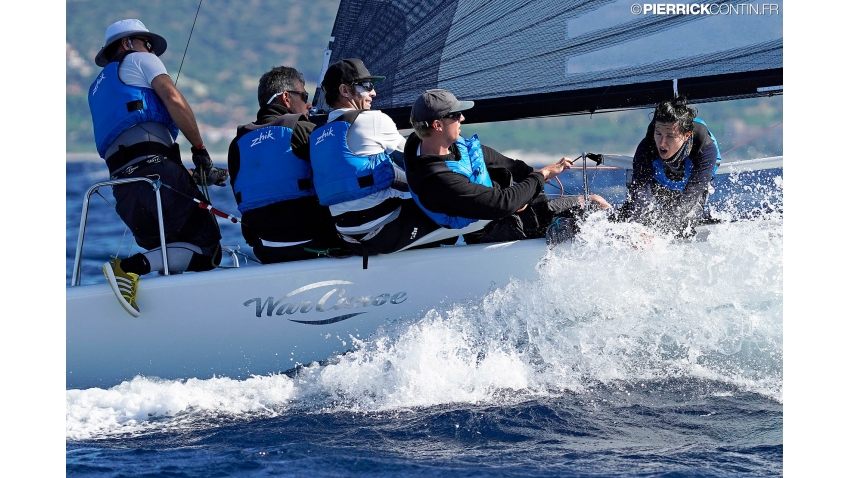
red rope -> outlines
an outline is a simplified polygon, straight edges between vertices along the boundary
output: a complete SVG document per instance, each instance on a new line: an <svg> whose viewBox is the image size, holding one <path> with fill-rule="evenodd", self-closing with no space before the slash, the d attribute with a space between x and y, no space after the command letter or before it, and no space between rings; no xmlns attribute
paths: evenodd
<svg viewBox="0 0 850 478"><path fill-rule="evenodd" d="M765 134L771 130L782 124L782 121L781 121L767 129L753 137L742 143L722 153L721 152L721 156L726 154L747 144L761 136Z"/></svg>
<svg viewBox="0 0 850 478"><path fill-rule="evenodd" d="M164 182L160 182L161 185L169 189L182 196L192 200L197 203L199 208L208 210L213 214L218 216L229 220L235 224L242 224L241 219L219 210L213 207L209 204L201 201L195 198L175 189Z"/></svg>
<svg viewBox="0 0 850 478"><path fill-rule="evenodd" d="M201 209L205 209L218 216L229 220L234 224L242 222L239 219L229 214L223 212L215 208L210 205L199 200L194 198L192 198L199 206Z"/></svg>

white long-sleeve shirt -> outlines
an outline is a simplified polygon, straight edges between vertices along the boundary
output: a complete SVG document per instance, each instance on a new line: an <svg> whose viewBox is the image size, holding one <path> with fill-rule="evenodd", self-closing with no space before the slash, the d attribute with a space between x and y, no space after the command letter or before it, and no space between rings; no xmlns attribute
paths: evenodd
<svg viewBox="0 0 850 478"><path fill-rule="evenodd" d="M349 148L356 155L370 155L385 152L389 154L395 151L403 152L406 139L399 133L393 120L387 115L379 110L367 110L360 113L347 134L346 140ZM410 193L401 191L391 188L387 188L362 198L344 202L329 206L329 210L334 217L350 211L361 211L377 206L386 200L395 197L406 199L411 198ZM386 223L391 213L359 226L345 228L336 226L340 233L347 234L361 234L372 230ZM352 108L342 108L331 111L328 116L328 122L333 121Z"/></svg>

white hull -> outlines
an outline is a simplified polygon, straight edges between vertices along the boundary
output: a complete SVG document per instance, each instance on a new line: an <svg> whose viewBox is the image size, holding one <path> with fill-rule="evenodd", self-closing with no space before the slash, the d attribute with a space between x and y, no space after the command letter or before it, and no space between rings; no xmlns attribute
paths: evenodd
<svg viewBox="0 0 850 478"><path fill-rule="evenodd" d="M389 319L416 319L433 307L480 297L495 287L506 285L511 278L533 279L537 262L547 252L544 239L509 243L427 249L370 257L368 270L362 270L362 258L324 259L167 276L148 275L141 279L137 300L142 315L135 319L123 310L107 284L72 287L66 290L66 388L110 387L139 375L169 379L227 377L240 378L289 370L297 365L325 359L352 348L352 337L365 339Z"/></svg>
<svg viewBox="0 0 850 478"><path fill-rule="evenodd" d="M508 243L415 250L370 257L368 270L362 270L362 258L323 259L165 276L151 274L141 279L137 301L142 315L135 319L123 310L107 284L71 287L66 290L66 388L110 387L139 375L166 379L207 378L218 376L241 378L290 370L298 365L324 360L352 348L352 336L364 340L390 319L416 319L434 307L479 298L495 287L505 286L511 279L535 278L535 266L547 250L544 239ZM781 157L762 161L738 162L755 169L781 166ZM438 231L417 241L423 242L470 231Z"/></svg>

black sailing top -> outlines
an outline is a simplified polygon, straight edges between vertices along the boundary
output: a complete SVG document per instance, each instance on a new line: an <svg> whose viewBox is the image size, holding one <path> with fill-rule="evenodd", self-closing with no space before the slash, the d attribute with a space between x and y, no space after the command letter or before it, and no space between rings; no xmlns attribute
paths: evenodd
<svg viewBox="0 0 850 478"><path fill-rule="evenodd" d="M448 155L416 155L422 140L414 133L407 140L404 153L405 168L409 187L418 197L422 205L431 211L448 215L475 219L494 220L506 217L516 212L543 192L544 182L543 175L522 161L509 158L487 146L482 145L484 160L494 186L489 187L473 183L466 177L449 169L444 161L459 160L460 154L456 145L452 144Z"/></svg>
<svg viewBox="0 0 850 478"><path fill-rule="evenodd" d="M328 208L320 205L316 196L308 196L290 200L282 201L247 211L243 214L242 234L248 244L253 247L260 243L260 239L277 242L293 242L314 239L326 239L334 244L338 239ZM291 139L292 151L297 157L309 162L310 134L316 126L303 115L295 126ZM254 124L261 125L273 123L280 116L291 113L289 109L279 104L261 106L257 114L257 119ZM238 142L244 132L235 137L230 144L228 154L228 167L231 179L231 188L235 184L240 168L240 154Z"/></svg>
<svg viewBox="0 0 850 478"><path fill-rule="evenodd" d="M708 129L703 123L694 122L693 141L690 151L687 155L693 166L684 188L680 191L665 188L655 180L653 162L660 157L654 139L654 123L650 123L646 135L639 144L634 155L632 180L628 185L629 196L627 209L632 218L673 232L679 232L701 219L707 191L713 177L714 168L719 155L716 143L712 139ZM677 181L683 178L670 178Z"/></svg>

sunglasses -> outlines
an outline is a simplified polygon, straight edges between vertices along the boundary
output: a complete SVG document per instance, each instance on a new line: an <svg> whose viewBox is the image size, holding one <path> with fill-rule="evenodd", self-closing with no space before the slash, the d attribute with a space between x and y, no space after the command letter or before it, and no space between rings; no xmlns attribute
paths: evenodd
<svg viewBox="0 0 850 478"><path fill-rule="evenodd" d="M129 37L131 41L138 40L143 42L148 52L153 52L153 46L150 40L146 38L142 37Z"/></svg>
<svg viewBox="0 0 850 478"><path fill-rule="evenodd" d="M369 81L365 81L365 82L352 83L352 85L359 86L363 87L366 92L369 92L374 90L375 86L374 82Z"/></svg>
<svg viewBox="0 0 850 478"><path fill-rule="evenodd" d="M290 90L285 90L285 92L298 95L304 103L308 103L309 93L304 91ZM275 94L267 101L267 105L272 103L275 98L283 94L283 91Z"/></svg>
<svg viewBox="0 0 850 478"><path fill-rule="evenodd" d="M306 91L288 90L289 93L299 95L302 100L304 103L308 103L309 95Z"/></svg>
<svg viewBox="0 0 850 478"><path fill-rule="evenodd" d="M448 119L452 119L456 121L459 121L462 115L462 112L453 112L455 113L450 113L450 114L444 117L444 118Z"/></svg>

